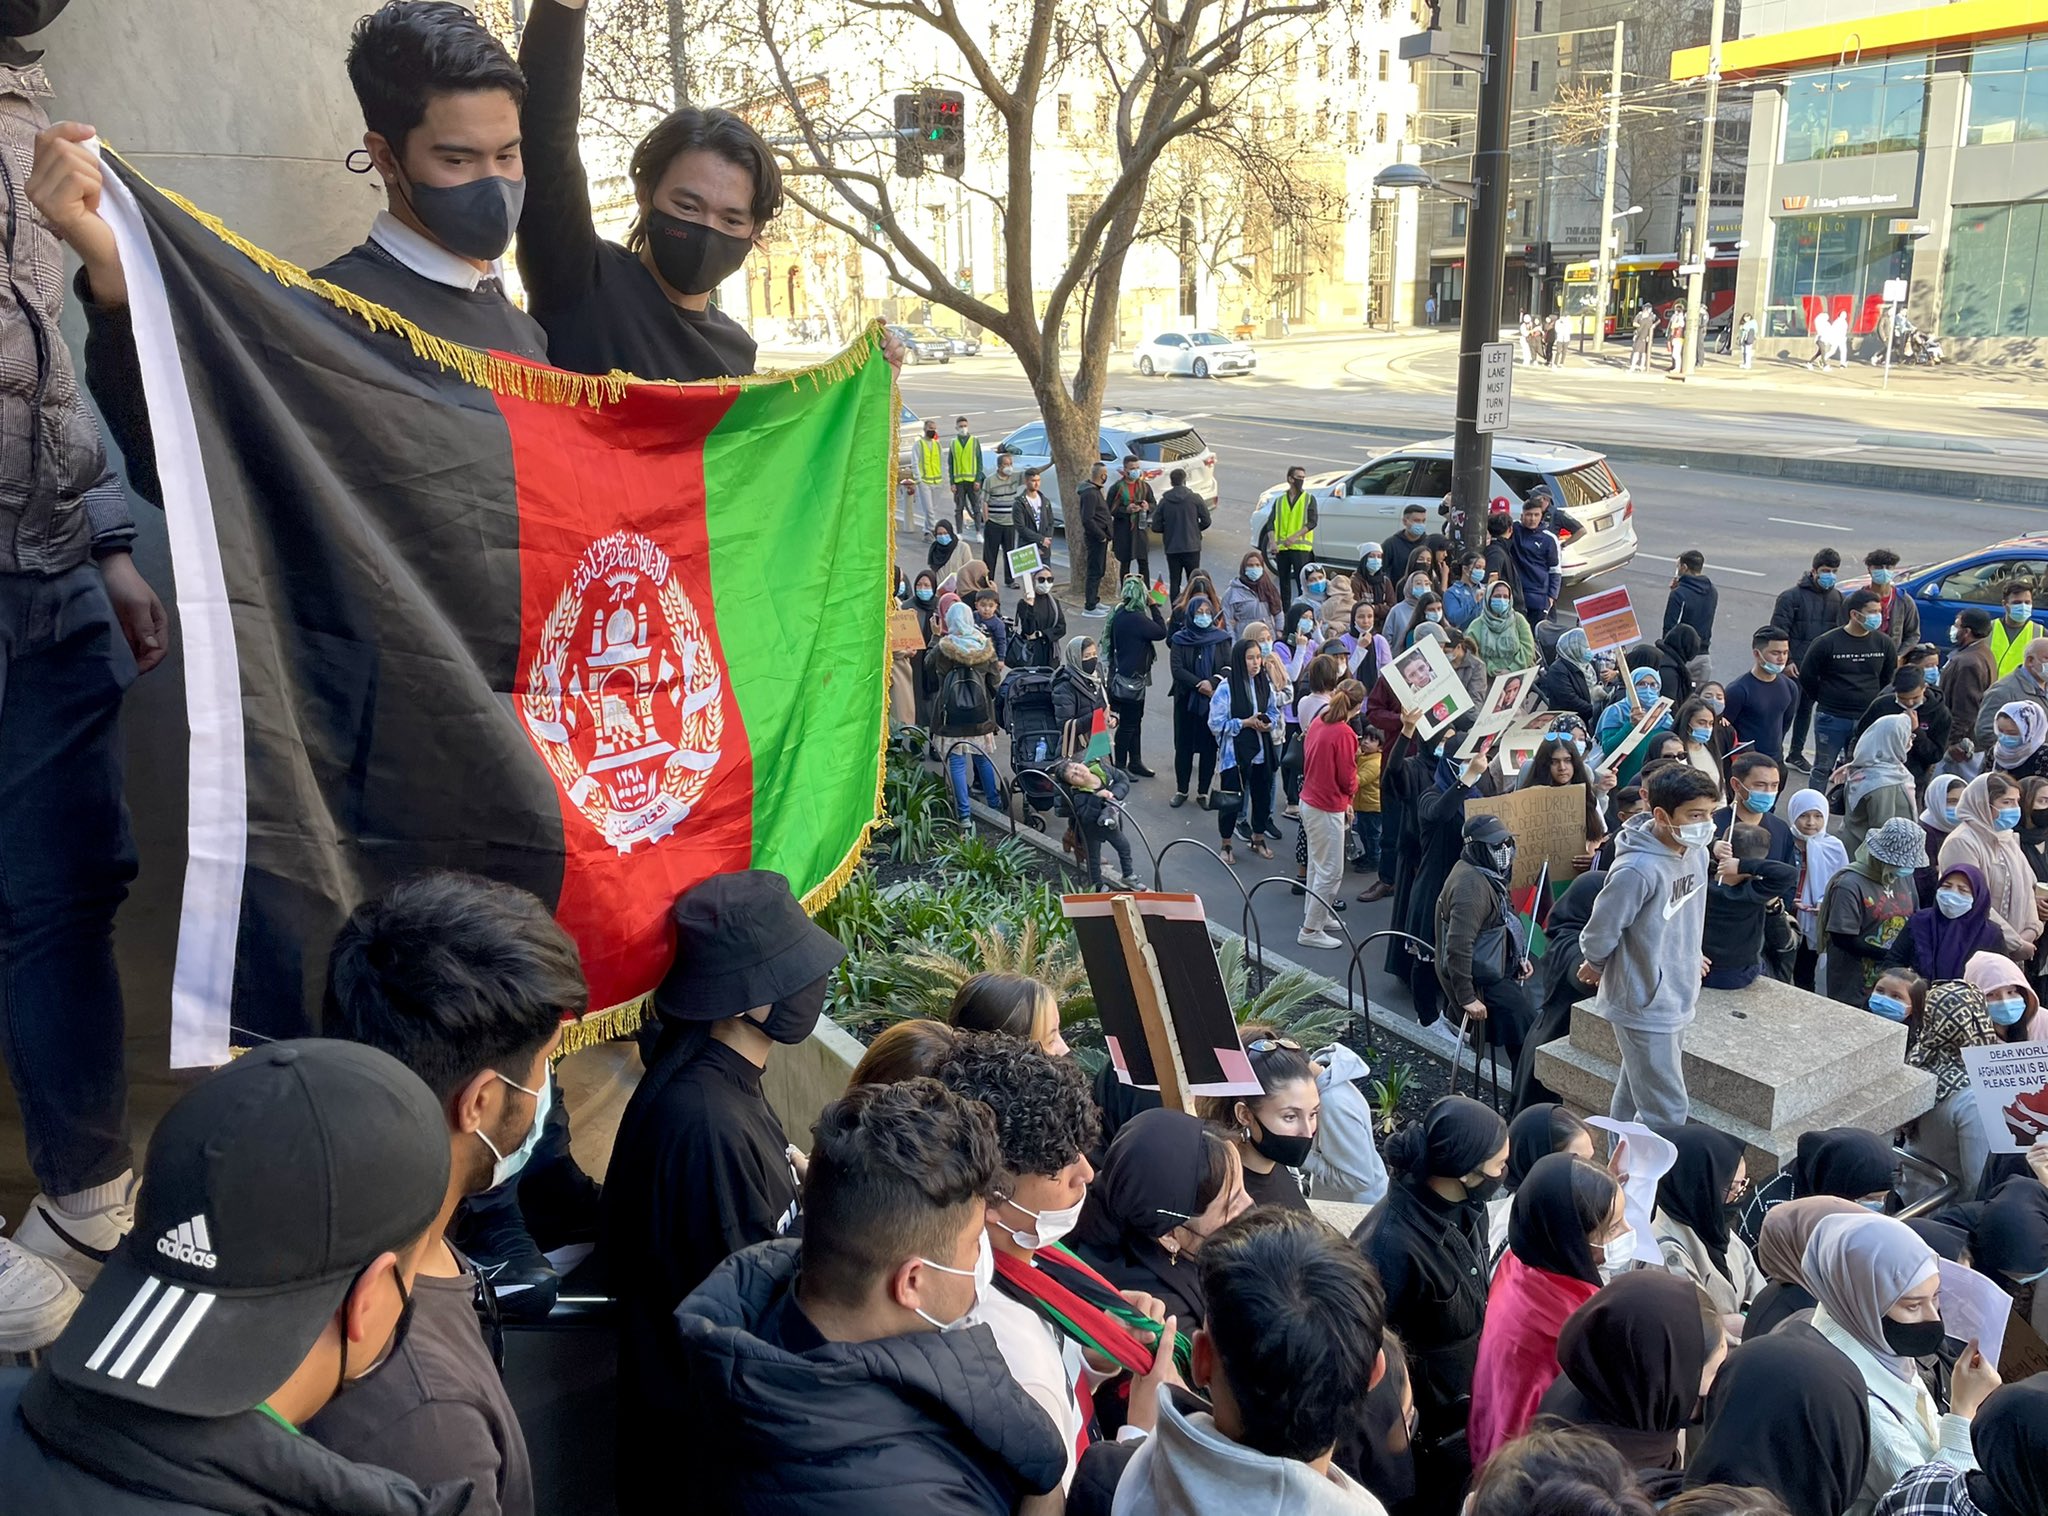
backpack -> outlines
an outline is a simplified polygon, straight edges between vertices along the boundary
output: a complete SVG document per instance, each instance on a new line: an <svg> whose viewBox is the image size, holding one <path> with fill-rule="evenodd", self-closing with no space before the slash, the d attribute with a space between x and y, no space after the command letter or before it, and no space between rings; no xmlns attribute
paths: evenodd
<svg viewBox="0 0 2048 1516"><path fill-rule="evenodd" d="M994 710L982 669L957 665L946 673L940 689L935 725L941 733L960 733L972 730L986 730L995 724Z"/></svg>

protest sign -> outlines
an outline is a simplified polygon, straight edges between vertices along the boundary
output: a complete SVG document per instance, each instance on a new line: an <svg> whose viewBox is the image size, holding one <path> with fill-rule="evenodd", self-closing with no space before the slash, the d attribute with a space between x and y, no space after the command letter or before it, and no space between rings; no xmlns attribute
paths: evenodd
<svg viewBox="0 0 2048 1516"><path fill-rule="evenodd" d="M1610 1168L1623 1180L1624 1213L1635 1231L1639 1258L1654 1259L1661 1256L1661 1246L1652 1229L1651 1218L1655 1208L1659 1180L1674 1167L1677 1150L1675 1145L1646 1126L1632 1122L1620 1122L1604 1116L1588 1117L1588 1125L1614 1134L1618 1138Z"/></svg>
<svg viewBox="0 0 2048 1516"><path fill-rule="evenodd" d="M1043 565L1038 545L1034 543L1007 551L1007 562L1011 575L1016 578L1025 578L1037 572Z"/></svg>
<svg viewBox="0 0 2048 1516"><path fill-rule="evenodd" d="M1938 1263L1940 1282L1940 1313L1948 1336L1964 1342L1975 1341L1986 1360L1995 1365L2000 1361L2011 1316L2012 1299L1994 1281L1966 1266L1942 1258Z"/></svg>
<svg viewBox="0 0 2048 1516"><path fill-rule="evenodd" d="M1585 785L1540 785L1491 797L1470 797L1466 802L1466 816L1487 815L1497 816L1515 836L1516 847L1510 887L1517 890L1537 881L1547 863L1553 878L1568 880L1575 876L1575 860L1588 852Z"/></svg>
<svg viewBox="0 0 2048 1516"><path fill-rule="evenodd" d="M1624 759L1646 740L1671 709L1672 700L1664 696L1642 712L1633 726L1613 750L1604 756L1597 772L1617 772Z"/></svg>
<svg viewBox="0 0 2048 1516"><path fill-rule="evenodd" d="M1418 734L1427 741L1473 708L1472 698L1448 660L1442 645L1435 638L1424 638L1389 664L1381 673L1404 710L1419 713Z"/></svg>
<svg viewBox="0 0 2048 1516"><path fill-rule="evenodd" d="M1585 633L1590 652L1619 651L1643 641L1643 635L1627 587L1618 587L1580 598L1573 603L1580 630Z"/></svg>
<svg viewBox="0 0 2048 1516"><path fill-rule="evenodd" d="M890 617L890 648L892 653L914 654L925 649L926 641L916 612L908 609L892 610Z"/></svg>
<svg viewBox="0 0 2048 1516"><path fill-rule="evenodd" d="M1534 667L1524 670L1505 672L1495 676L1479 709L1472 731L1474 736L1482 736L1505 730L1515 722L1524 698L1532 689L1538 671Z"/></svg>
<svg viewBox="0 0 2048 1516"><path fill-rule="evenodd" d="M2048 1135L2048 1043L2026 1042L1962 1048L1963 1061L1969 1078L1982 1128L1992 1152L2021 1153Z"/></svg>

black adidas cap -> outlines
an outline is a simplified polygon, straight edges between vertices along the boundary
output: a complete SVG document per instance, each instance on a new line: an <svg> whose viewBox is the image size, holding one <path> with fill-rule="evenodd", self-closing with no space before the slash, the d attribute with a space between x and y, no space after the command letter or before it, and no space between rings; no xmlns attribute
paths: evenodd
<svg viewBox="0 0 2048 1516"><path fill-rule="evenodd" d="M422 1081L390 1055L359 1043L317 1039L268 1044L207 1077L179 1100L157 1127L146 1158L133 1231L108 1261L46 1359L53 1372L82 1388L194 1417L218 1417L249 1410L294 1373L364 1267L419 1238L440 1211L449 1178L450 1152L444 1112Z"/></svg>

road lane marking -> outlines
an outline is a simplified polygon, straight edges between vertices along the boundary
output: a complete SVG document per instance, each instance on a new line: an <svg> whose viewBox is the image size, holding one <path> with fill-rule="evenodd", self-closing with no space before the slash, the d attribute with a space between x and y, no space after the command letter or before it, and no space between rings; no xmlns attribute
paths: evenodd
<svg viewBox="0 0 2048 1516"><path fill-rule="evenodd" d="M1768 576L1763 572L1749 570L1729 565L1709 564L1708 569L1712 572L1732 573L1749 577L1763 578Z"/></svg>
<svg viewBox="0 0 2048 1516"><path fill-rule="evenodd" d="M1849 533L1853 528L1835 524L1814 522L1792 518L1767 517L1768 521L1778 524L1787 524L1812 529L1830 530Z"/></svg>

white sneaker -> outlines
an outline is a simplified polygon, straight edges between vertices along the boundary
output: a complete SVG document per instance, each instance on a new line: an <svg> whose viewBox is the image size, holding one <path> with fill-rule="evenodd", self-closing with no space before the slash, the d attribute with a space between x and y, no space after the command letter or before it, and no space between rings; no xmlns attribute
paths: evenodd
<svg viewBox="0 0 2048 1516"><path fill-rule="evenodd" d="M13 1242L17 1246L39 1256L61 1269L80 1290L90 1287L106 1257L120 1244L134 1225L134 1198L137 1185L131 1174L128 1178L120 1200L78 1218L61 1211L47 1195L38 1194L14 1234Z"/></svg>
<svg viewBox="0 0 2048 1516"><path fill-rule="evenodd" d="M48 1347L60 1334L82 1299L80 1290L65 1273L49 1261L5 1239L0 1239L0 1356L14 1355L19 1359Z"/></svg>
<svg viewBox="0 0 2048 1516"><path fill-rule="evenodd" d="M1324 931L1311 932L1305 929L1298 933L1297 941L1300 945L1328 950L1341 949L1344 945L1341 939Z"/></svg>

